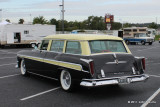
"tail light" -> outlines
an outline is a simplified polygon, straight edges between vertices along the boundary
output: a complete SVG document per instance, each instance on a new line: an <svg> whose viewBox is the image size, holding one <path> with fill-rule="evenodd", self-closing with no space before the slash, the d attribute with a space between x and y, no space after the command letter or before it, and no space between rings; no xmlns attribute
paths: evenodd
<svg viewBox="0 0 160 107"><path fill-rule="evenodd" d="M93 77L94 73L94 62L92 60L90 63L89 61L90 71L90 72Z"/></svg>
<svg viewBox="0 0 160 107"><path fill-rule="evenodd" d="M144 71L145 69L145 58L143 58L142 60L142 64Z"/></svg>

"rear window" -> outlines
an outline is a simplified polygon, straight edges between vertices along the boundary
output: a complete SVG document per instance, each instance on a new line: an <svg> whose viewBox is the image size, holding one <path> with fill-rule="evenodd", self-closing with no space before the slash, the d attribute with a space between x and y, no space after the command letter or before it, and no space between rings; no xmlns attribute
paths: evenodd
<svg viewBox="0 0 160 107"><path fill-rule="evenodd" d="M91 51L92 54L97 53L114 52L125 52L126 53L127 52L125 47L122 41L116 41L102 40L92 40L94 41L89 41L89 43Z"/></svg>

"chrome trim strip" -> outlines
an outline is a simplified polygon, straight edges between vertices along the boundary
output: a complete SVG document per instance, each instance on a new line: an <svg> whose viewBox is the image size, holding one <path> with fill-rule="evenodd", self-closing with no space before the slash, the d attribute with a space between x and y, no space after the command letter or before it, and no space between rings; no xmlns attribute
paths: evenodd
<svg viewBox="0 0 160 107"><path fill-rule="evenodd" d="M113 78L109 78L104 80L90 79L90 81L88 81L84 79L81 81L80 85L86 87L93 87L105 85L118 84L129 84L135 82L139 82L147 80L149 77L148 75L140 75L138 76L128 76ZM121 79L125 79L126 81L126 83L121 83Z"/></svg>
<svg viewBox="0 0 160 107"><path fill-rule="evenodd" d="M81 67L81 71L84 72L89 73L89 71L87 71L83 70L83 69L82 65L73 63L60 61L48 59L37 57L30 56L24 55L17 54L19 55L17 56L24 57L29 57L38 59L43 60L51 61L64 63L69 64L76 65ZM74 68L66 67L67 68L73 69ZM43 62L46 63L48 62ZM50 64L49 62L48 64Z"/></svg>
<svg viewBox="0 0 160 107"><path fill-rule="evenodd" d="M85 62L89 64L89 62L94 61L91 59L86 59L80 58L80 60Z"/></svg>
<svg viewBox="0 0 160 107"><path fill-rule="evenodd" d="M135 57L137 56L133 57L137 59L142 59L146 57L141 56L143 57Z"/></svg>
<svg viewBox="0 0 160 107"><path fill-rule="evenodd" d="M113 77L111 78L107 78L95 79L82 79L85 81L98 81L110 79L116 79L121 77ZM145 76L149 77L147 74L143 74L141 75L137 75L125 76L121 76L126 78L135 77Z"/></svg>
<svg viewBox="0 0 160 107"><path fill-rule="evenodd" d="M132 69L133 74L136 74L136 72L133 66Z"/></svg>
<svg viewBox="0 0 160 107"><path fill-rule="evenodd" d="M106 55L110 54L108 55L112 54L113 56L114 51L113 53L109 52L111 53L102 53L92 54L89 56L94 56L108 54ZM128 54L133 55L130 53L118 53L118 52L115 54Z"/></svg>
<svg viewBox="0 0 160 107"><path fill-rule="evenodd" d="M115 61L113 62L108 62L105 64L117 64L117 62ZM127 61L118 61L118 64L127 63Z"/></svg>

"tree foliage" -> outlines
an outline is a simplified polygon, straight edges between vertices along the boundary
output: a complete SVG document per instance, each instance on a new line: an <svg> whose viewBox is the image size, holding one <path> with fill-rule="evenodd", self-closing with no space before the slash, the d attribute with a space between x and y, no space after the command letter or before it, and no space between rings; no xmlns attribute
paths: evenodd
<svg viewBox="0 0 160 107"><path fill-rule="evenodd" d="M8 19L5 20L10 23L10 20Z"/></svg>
<svg viewBox="0 0 160 107"><path fill-rule="evenodd" d="M125 23L124 25L123 23L123 28L131 27L133 26L129 23Z"/></svg>
<svg viewBox="0 0 160 107"><path fill-rule="evenodd" d="M24 19L19 19L19 22L17 23L22 24L24 23Z"/></svg>
<svg viewBox="0 0 160 107"><path fill-rule="evenodd" d="M42 16L38 16L40 17L35 17L33 20L33 24L48 24L48 21Z"/></svg>
<svg viewBox="0 0 160 107"><path fill-rule="evenodd" d="M86 20L82 21L70 21L64 20L64 30L67 31L78 30L76 29L83 30L106 30L106 27L105 18L101 16L100 17L98 16L89 16ZM56 25L56 29L57 31L61 31L62 29L62 22L61 20L57 20L54 18L53 18L48 21L42 16L38 16L40 17L35 17L33 20L33 24L47 24ZM112 24L112 30L117 30L121 29L122 26L121 23L115 22L113 23Z"/></svg>
<svg viewBox="0 0 160 107"><path fill-rule="evenodd" d="M158 25L156 23L152 22L148 27L150 28L157 29L158 27Z"/></svg>
<svg viewBox="0 0 160 107"><path fill-rule="evenodd" d="M119 22L113 22L112 26L112 30L118 30L122 28L122 24Z"/></svg>

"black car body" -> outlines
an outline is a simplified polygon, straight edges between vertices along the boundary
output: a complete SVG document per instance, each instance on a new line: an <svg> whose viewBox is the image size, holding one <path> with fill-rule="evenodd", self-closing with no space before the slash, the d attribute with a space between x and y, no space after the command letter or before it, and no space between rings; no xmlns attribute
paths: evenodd
<svg viewBox="0 0 160 107"><path fill-rule="evenodd" d="M127 84L146 80L148 77L148 75L144 74L145 70L145 57L134 57L131 53L127 46L121 38L111 36L101 35L75 35L69 34L67 35L58 35L48 36L42 40L41 46L37 49L26 51L20 51L17 55L17 67L21 68L22 75L28 75L29 73L36 74L42 76L56 79L60 81L62 88L66 91L71 91L76 84L87 87L93 87L105 85L116 84Z"/></svg>

